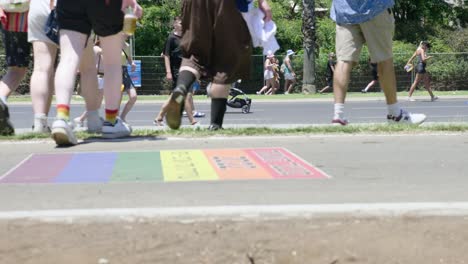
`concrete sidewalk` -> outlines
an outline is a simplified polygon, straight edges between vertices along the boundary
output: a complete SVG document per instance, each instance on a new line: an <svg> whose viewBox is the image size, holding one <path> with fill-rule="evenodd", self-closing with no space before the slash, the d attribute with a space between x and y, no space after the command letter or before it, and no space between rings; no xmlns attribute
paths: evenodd
<svg viewBox="0 0 468 264"><path fill-rule="evenodd" d="M228 149L283 147L329 175L328 179L253 180L178 182L148 182L65 184L0 184L0 262L8 264L91 263L243 263L247 264L286 263L300 264L307 263L468 263L465 240L468 235L468 209L466 155L468 148L468 134L445 134L403 135L334 135L207 138L134 138L112 141L97 139L85 141L72 148L56 148L52 140L11 142L0 141L0 174L7 172L33 153L41 154L130 151L135 152L192 149ZM155 164L147 163L147 170L155 169Z"/></svg>

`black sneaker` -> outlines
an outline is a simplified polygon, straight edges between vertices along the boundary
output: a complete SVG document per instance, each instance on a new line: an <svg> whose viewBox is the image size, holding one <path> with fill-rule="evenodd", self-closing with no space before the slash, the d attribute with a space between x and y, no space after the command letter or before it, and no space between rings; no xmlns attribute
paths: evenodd
<svg viewBox="0 0 468 264"><path fill-rule="evenodd" d="M211 124L208 128L209 131L215 131L223 129L222 127L217 124Z"/></svg>
<svg viewBox="0 0 468 264"><path fill-rule="evenodd" d="M166 120L166 124L172 129L178 129L181 125L181 121L182 113L184 108L184 104L186 95L186 89L180 86L177 86L173 91L170 98L169 102L167 106Z"/></svg>
<svg viewBox="0 0 468 264"><path fill-rule="evenodd" d="M0 98L0 135L5 136L14 135L14 128L9 119L9 112L8 107Z"/></svg>

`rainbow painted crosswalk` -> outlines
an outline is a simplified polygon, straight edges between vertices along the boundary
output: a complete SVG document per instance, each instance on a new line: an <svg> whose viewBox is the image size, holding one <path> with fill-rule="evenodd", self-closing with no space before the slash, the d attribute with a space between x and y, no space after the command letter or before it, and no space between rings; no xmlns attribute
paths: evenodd
<svg viewBox="0 0 468 264"><path fill-rule="evenodd" d="M55 154L34 154L0 178L0 183L95 183L118 182L165 181L165 182L186 181L233 180L264 179L291 179L295 178L314 179L328 178L327 175L284 148L253 148L251 149L220 149L198 150L166 150L154 152L98 152Z"/></svg>

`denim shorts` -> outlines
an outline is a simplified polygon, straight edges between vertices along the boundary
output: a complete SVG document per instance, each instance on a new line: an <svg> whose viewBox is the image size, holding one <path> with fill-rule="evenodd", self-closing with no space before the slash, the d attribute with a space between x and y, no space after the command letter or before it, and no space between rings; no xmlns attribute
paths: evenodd
<svg viewBox="0 0 468 264"><path fill-rule="evenodd" d="M28 67L30 62L31 45L28 40L27 32L14 32L2 30L3 42L5 47L6 63L6 67Z"/></svg>

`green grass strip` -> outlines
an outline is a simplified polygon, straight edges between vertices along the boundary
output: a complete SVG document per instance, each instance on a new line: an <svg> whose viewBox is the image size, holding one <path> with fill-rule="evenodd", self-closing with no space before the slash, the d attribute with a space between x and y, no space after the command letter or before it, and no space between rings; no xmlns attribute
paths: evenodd
<svg viewBox="0 0 468 264"><path fill-rule="evenodd" d="M231 128L215 131L210 131L203 127L191 128L184 128L177 130L163 129L165 130L141 129L133 130L132 137L170 137L193 138L200 138L212 136L276 136L325 134L329 135L364 134L411 134L442 133L468 133L468 124L462 123L458 124L434 124L419 126L406 125L370 124L356 124L345 126L321 125L314 125L301 127L285 128L256 127L236 128ZM25 140L50 138L50 135L46 134L25 133L12 136L0 136L0 140ZM92 134L85 132L77 132L76 135L78 139L87 139L100 138L100 134Z"/></svg>

